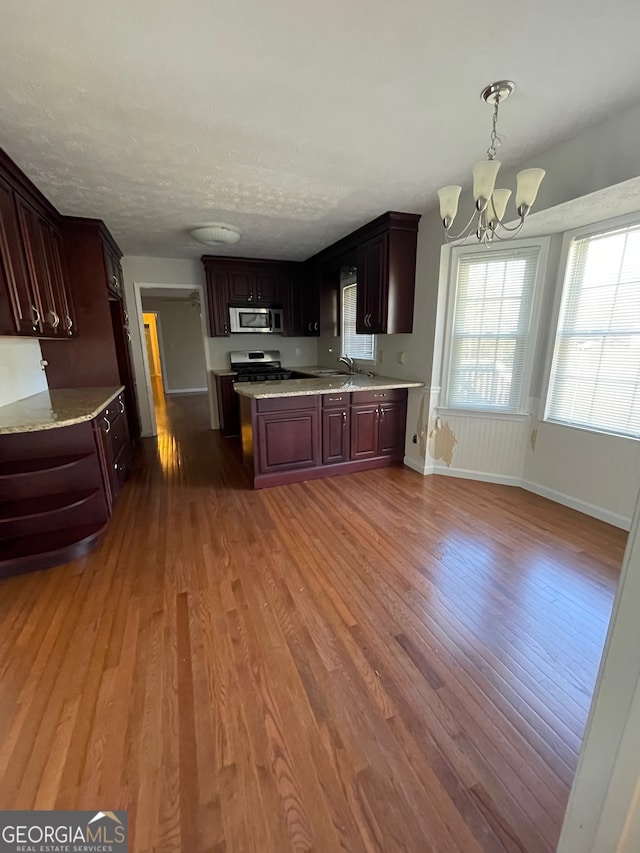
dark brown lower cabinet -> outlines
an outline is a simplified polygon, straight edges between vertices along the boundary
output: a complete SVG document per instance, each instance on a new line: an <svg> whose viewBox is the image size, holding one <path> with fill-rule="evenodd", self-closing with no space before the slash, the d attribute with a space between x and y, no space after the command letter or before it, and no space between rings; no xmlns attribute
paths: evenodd
<svg viewBox="0 0 640 853"><path fill-rule="evenodd" d="M234 391L234 376L224 376L216 375L215 379L216 387L220 428L224 437L236 437L240 435L240 416L238 395Z"/></svg>
<svg viewBox="0 0 640 853"><path fill-rule="evenodd" d="M258 488L402 463L404 449L407 389L393 389L385 392L363 392L260 399L240 398L243 456L252 476L254 488Z"/></svg>
<svg viewBox="0 0 640 853"><path fill-rule="evenodd" d="M322 463L326 465L347 462L349 458L349 431L350 415L349 404L337 408L324 406L322 412Z"/></svg>
<svg viewBox="0 0 640 853"><path fill-rule="evenodd" d="M123 392L98 415L94 422L97 443L101 458L104 481L105 492L110 513L117 497L130 471L131 457L131 446L125 402L124 393Z"/></svg>
<svg viewBox="0 0 640 853"><path fill-rule="evenodd" d="M356 460L383 457L397 458L402 456L404 450L407 392L402 388L383 391L371 391L355 392L352 396L351 419L351 459Z"/></svg>
<svg viewBox="0 0 640 853"><path fill-rule="evenodd" d="M113 504L130 468L130 443L122 393L91 421L46 430L0 435L0 578L63 564L82 557L96 545L111 516Z"/></svg>
<svg viewBox="0 0 640 853"><path fill-rule="evenodd" d="M261 475L314 467L320 464L321 459L320 446L320 422L318 400L317 396L284 398L287 402L287 408L283 410L283 400L258 400L257 428L258 468Z"/></svg>

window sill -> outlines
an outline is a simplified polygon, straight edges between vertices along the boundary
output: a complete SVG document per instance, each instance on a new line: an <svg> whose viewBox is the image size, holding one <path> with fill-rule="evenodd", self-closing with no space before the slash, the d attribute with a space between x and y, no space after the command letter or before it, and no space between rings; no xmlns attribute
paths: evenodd
<svg viewBox="0 0 640 853"><path fill-rule="evenodd" d="M436 412L438 416L442 416L493 419L522 422L529 420L532 416L532 413L505 412L485 410L466 409L462 409L442 407L437 407Z"/></svg>
<svg viewBox="0 0 640 853"><path fill-rule="evenodd" d="M604 430L593 427L562 421L540 418L541 423L548 425L566 428L592 434L603 437L620 439L630 441L640 441L640 436L636 436L614 432Z"/></svg>

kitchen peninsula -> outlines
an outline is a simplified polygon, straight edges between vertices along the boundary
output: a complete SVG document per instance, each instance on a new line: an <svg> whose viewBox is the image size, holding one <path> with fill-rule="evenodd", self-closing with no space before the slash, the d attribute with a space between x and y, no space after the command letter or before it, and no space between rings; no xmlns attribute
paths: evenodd
<svg viewBox="0 0 640 853"><path fill-rule="evenodd" d="M345 374L338 376L236 384L235 391L239 395L243 457L252 477L254 488L258 488L400 464L404 455L407 389L421 387L422 383L377 376L372 377L360 374Z"/></svg>

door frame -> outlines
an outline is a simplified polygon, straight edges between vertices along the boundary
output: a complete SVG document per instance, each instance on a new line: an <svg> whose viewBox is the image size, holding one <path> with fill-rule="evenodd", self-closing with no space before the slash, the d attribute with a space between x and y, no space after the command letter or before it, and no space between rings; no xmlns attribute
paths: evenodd
<svg viewBox="0 0 640 853"><path fill-rule="evenodd" d="M189 292L198 291L201 308L202 343L205 359L205 368L209 382L210 361L207 343L206 304L204 288L203 284L179 284L133 281L133 288L135 322L131 322L132 342L132 348L136 351L134 357L134 372L138 373L137 365L141 365L143 376L136 376L139 390L143 379L145 394L138 392L138 400L142 424L142 436L157 436L157 424L156 420L150 369L145 343L142 298L145 289L179 290ZM165 380L164 372L165 367L160 326L158 322L158 333L163 375L163 388ZM149 424L148 429L144 428L145 422Z"/></svg>

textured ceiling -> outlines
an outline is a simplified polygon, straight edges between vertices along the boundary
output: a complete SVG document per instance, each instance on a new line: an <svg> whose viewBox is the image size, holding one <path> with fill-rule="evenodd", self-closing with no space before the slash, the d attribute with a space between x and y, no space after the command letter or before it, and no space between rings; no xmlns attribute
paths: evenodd
<svg viewBox="0 0 640 853"><path fill-rule="evenodd" d="M515 80L519 88L501 111L502 162L535 164L535 153L636 101L640 93L639 8L637 0L545 0L489 6L470 0L438 4L415 0L311 0L236 0L231 4L200 0L56 0L2 0L0 34L0 143L62 212L103 218L126 254L195 257L208 250L191 240L187 230L202 222L225 221L241 229L242 241L216 254L302 259L386 210L421 211L435 204L435 191L442 183L467 182L472 162L485 156L491 113L478 97L484 84L506 76Z"/></svg>

